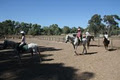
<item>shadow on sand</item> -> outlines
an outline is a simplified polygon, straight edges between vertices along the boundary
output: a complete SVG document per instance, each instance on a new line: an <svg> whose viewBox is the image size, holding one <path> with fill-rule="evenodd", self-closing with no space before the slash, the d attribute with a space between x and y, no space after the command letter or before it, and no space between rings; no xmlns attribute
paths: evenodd
<svg viewBox="0 0 120 80"><path fill-rule="evenodd" d="M99 52L89 52L84 54L82 53L83 54L80 53L79 55L88 55L97 54Z"/></svg>
<svg viewBox="0 0 120 80"><path fill-rule="evenodd" d="M114 51L118 49L114 49L110 48L112 49L108 49L108 51Z"/></svg>
<svg viewBox="0 0 120 80"><path fill-rule="evenodd" d="M11 51L5 51L0 53L0 80L88 80L94 77L95 74L91 72L83 72L79 74L76 74L77 69L76 69L72 67L65 67L63 63L41 63L36 61L36 57L34 61L38 63L34 63L32 59L29 58L31 58L30 55L24 55L23 59L22 57L22 62L20 65L14 56L13 52ZM43 61L50 61L54 59L44 59L46 57L52 56L51 54L47 55L44 55L46 54L40 56L43 58Z"/></svg>
<svg viewBox="0 0 120 80"><path fill-rule="evenodd" d="M37 62L37 59L39 58L33 58L36 60L33 60L38 63L35 63L34 63L30 56L32 55L28 54L30 55L23 55L22 60L22 64L19 64L17 60L16 60L17 58L13 52L14 51L5 50L7 51L4 51L0 52L0 80L88 80L96 76L95 75L93 72L81 72L80 74L76 74L76 72L79 70L72 67L67 67L63 65L65 64L61 63L40 63L39 61ZM45 59L45 57L54 56L51 54L42 54L41 56L44 62L45 61L50 61L55 59ZM58 49L50 48L49 47L50 51L56 51L60 49ZM45 46L43 49L47 50L46 49Z"/></svg>
<svg viewBox="0 0 120 80"><path fill-rule="evenodd" d="M83 72L79 74L76 74L76 71L79 70L72 67L65 67L63 63L40 63L42 64L38 63L32 63L32 62L19 64L15 61L5 60L1 61L0 62L0 80L88 80L94 77L95 75L94 73L90 72Z"/></svg>
<svg viewBox="0 0 120 80"><path fill-rule="evenodd" d="M97 54L99 52L89 52L84 55L87 55Z"/></svg>
<svg viewBox="0 0 120 80"><path fill-rule="evenodd" d="M56 49L53 47L51 47L39 46L40 52L51 51L58 51L63 49Z"/></svg>

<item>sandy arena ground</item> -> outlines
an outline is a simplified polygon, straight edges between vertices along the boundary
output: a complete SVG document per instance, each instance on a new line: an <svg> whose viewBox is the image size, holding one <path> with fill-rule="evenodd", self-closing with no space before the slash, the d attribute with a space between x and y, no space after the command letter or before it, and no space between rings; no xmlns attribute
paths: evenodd
<svg viewBox="0 0 120 80"><path fill-rule="evenodd" d="M1 49L0 54L0 80L120 80L120 41L118 40L113 42L114 47L116 44L117 48L115 48L111 49L111 46L109 46L109 51L106 51L103 46L102 42L101 42L99 47L96 45L98 45L97 40L91 42L91 45L87 52L89 52L85 55L74 56L74 51L72 45L69 43L58 42L50 41L45 41L34 38L27 38L27 42L30 43L36 43L40 46L41 54L42 61L37 63L37 60L31 61L34 60L30 58L31 56L32 55L26 56L22 55L22 64L19 64L19 63L16 57L14 57L14 56L13 52L6 51ZM83 46L79 46L77 50L78 53L81 53L82 51ZM21 41L18 39L14 39L14 41ZM4 41L0 41L1 44ZM13 55L9 55L12 54L13 54Z"/></svg>

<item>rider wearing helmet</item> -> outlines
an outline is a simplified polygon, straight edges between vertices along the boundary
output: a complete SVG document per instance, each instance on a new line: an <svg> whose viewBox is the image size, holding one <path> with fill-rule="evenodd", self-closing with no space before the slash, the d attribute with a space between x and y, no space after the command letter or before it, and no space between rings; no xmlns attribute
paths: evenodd
<svg viewBox="0 0 120 80"><path fill-rule="evenodd" d="M80 27L78 27L77 34L77 36L80 42L82 41L82 33Z"/></svg>
<svg viewBox="0 0 120 80"><path fill-rule="evenodd" d="M25 32L24 31L19 32L22 34L21 43L20 41L19 49L22 50L22 47L27 44L26 43Z"/></svg>
<svg viewBox="0 0 120 80"><path fill-rule="evenodd" d="M89 32L89 30L87 30L85 34L86 34L86 38L89 36L91 36Z"/></svg>

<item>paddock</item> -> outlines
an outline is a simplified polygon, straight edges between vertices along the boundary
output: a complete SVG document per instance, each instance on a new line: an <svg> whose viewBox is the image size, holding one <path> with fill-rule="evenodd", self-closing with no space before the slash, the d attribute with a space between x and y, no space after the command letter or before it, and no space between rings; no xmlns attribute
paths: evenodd
<svg viewBox="0 0 120 80"><path fill-rule="evenodd" d="M22 60L23 63L19 65L16 57L14 57L12 50L4 50L0 49L0 80L119 80L120 78L120 39L116 39L112 40L112 44L111 42L109 46L109 51L106 51L104 47L103 48L102 38L95 38L95 41L91 41L90 45L91 45L89 49L86 51L89 52L85 55L74 56L74 51L73 46L69 43L65 43L62 41L55 41L43 40L39 38L36 37L32 38L28 38L25 40L29 43L34 42L32 43L37 43L40 47L39 46L41 53L42 60L40 63L36 60L31 62L30 55L31 54L23 55ZM83 47L81 46L79 46L77 50L78 53L81 53ZM9 39L15 41L20 41L20 39ZM1 39L0 43L4 42Z"/></svg>

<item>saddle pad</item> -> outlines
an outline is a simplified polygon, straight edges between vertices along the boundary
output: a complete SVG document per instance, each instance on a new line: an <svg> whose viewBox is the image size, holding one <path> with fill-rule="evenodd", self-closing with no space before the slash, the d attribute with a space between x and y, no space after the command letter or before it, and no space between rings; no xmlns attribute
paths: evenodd
<svg viewBox="0 0 120 80"><path fill-rule="evenodd" d="M28 45L24 45L23 48L23 50L28 50Z"/></svg>

